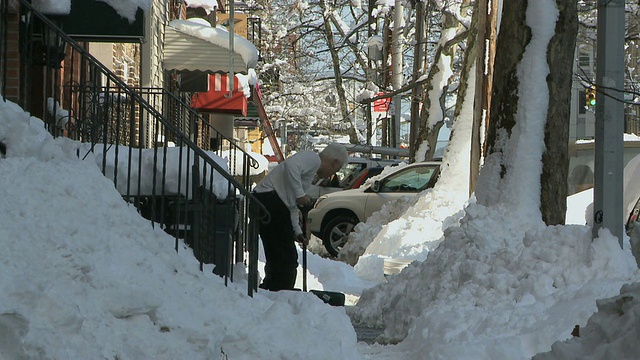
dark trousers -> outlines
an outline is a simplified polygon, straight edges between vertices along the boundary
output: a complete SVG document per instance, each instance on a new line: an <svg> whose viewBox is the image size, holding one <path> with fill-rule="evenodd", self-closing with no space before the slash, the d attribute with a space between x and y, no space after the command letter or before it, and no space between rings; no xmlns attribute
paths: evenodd
<svg viewBox="0 0 640 360"><path fill-rule="evenodd" d="M266 207L270 214L270 221L267 223L261 223L259 233L262 240L266 260L265 267L265 277L260 287L272 291L289 290L294 288L297 273L298 259L297 250L295 244L295 236L291 221L291 215L290 211L279 197L275 191L263 193L254 193L255 197Z"/></svg>

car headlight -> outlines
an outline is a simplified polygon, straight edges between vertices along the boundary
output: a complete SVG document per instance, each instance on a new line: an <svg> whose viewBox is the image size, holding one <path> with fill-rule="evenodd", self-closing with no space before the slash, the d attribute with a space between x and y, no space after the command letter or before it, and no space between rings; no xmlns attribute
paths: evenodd
<svg viewBox="0 0 640 360"><path fill-rule="evenodd" d="M327 196L323 195L324 196L320 196L316 201L313 207L314 209L318 207L321 202L327 198Z"/></svg>

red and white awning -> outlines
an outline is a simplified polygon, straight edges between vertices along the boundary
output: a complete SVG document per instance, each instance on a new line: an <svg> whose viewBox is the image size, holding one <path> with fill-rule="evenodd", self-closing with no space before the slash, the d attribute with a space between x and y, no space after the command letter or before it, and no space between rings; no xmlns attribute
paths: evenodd
<svg viewBox="0 0 640 360"><path fill-rule="evenodd" d="M216 113L232 114L237 115L246 116L247 110L248 99L251 93L249 84L246 76L238 75L234 75L233 88L233 92L229 74L221 74L217 73L209 75L209 91L205 92L198 92L192 95L191 106L201 111Z"/></svg>

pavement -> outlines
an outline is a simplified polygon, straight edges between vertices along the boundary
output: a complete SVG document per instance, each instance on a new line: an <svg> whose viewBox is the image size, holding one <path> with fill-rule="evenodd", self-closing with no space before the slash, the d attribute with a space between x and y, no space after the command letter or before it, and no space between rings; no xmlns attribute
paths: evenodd
<svg viewBox="0 0 640 360"><path fill-rule="evenodd" d="M384 329L376 328L371 328L353 325L357 335L357 342L364 342L368 344L372 344L375 343L375 339L384 331Z"/></svg>
<svg viewBox="0 0 640 360"><path fill-rule="evenodd" d="M373 328L355 324L353 324L354 329L357 335L357 342L364 342L368 344L373 344L378 336L384 332L384 328ZM353 306L348 304L344 306L347 308Z"/></svg>

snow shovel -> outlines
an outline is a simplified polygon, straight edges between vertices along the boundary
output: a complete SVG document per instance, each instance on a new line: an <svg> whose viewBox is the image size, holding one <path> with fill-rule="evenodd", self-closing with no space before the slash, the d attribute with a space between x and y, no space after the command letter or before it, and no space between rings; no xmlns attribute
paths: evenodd
<svg viewBox="0 0 640 360"><path fill-rule="evenodd" d="M333 306L344 306L345 302L345 294L338 292L327 291L321 290L308 290L317 296L326 303ZM303 291L307 293L307 246L306 242L303 242L302 247L302 255L303 277ZM308 217L308 213L311 207L300 208L302 215L302 230L304 235L307 240L310 239L310 233L307 228Z"/></svg>

